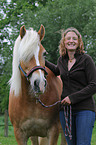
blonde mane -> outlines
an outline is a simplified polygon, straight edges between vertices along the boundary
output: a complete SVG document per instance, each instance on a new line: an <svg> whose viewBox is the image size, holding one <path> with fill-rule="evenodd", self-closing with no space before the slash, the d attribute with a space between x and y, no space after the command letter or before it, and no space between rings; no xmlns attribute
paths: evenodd
<svg viewBox="0 0 96 145"><path fill-rule="evenodd" d="M16 96L20 95L19 94L21 89L21 76L20 71L18 67L21 60L25 61L29 61L34 54L35 54L36 50L40 44L40 39L38 34L35 30L34 32L33 29L29 29L31 30L27 30L25 35L22 40L20 36L19 35L15 42L13 53L12 71L12 76L10 80L9 81L10 87L10 91L15 93L13 94Z"/></svg>

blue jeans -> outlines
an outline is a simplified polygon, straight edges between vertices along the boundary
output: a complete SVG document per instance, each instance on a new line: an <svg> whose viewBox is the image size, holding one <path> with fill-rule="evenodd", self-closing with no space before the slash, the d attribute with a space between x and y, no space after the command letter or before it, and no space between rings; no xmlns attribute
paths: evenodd
<svg viewBox="0 0 96 145"><path fill-rule="evenodd" d="M87 110L82 110L84 111L78 111L72 112L72 140L70 140L69 136L65 136L66 138L67 144L70 145L91 145L92 130L93 130L95 119L95 112ZM59 112L60 119L61 125L63 129L65 135L65 123L66 125L65 120L64 112L63 110Z"/></svg>

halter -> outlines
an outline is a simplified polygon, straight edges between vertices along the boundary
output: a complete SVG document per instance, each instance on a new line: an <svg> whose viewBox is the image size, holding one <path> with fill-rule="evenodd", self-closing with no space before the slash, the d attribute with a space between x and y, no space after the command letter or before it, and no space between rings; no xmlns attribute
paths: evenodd
<svg viewBox="0 0 96 145"><path fill-rule="evenodd" d="M23 73L24 75L27 79L28 81L28 77L35 71L39 69L43 70L45 73L45 75L49 75L48 74L45 68L45 67L40 66L36 66L34 67L27 73L23 70L20 64L19 63L19 68Z"/></svg>

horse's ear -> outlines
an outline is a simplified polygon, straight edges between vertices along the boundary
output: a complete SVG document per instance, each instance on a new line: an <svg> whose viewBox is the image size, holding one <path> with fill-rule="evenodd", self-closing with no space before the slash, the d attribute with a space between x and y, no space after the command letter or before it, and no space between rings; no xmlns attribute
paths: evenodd
<svg viewBox="0 0 96 145"><path fill-rule="evenodd" d="M39 36L40 36L40 40L43 40L45 33L45 29L43 25L41 23L41 26L38 32Z"/></svg>
<svg viewBox="0 0 96 145"><path fill-rule="evenodd" d="M20 29L20 34L21 40L23 38L26 32L25 25L23 25Z"/></svg>

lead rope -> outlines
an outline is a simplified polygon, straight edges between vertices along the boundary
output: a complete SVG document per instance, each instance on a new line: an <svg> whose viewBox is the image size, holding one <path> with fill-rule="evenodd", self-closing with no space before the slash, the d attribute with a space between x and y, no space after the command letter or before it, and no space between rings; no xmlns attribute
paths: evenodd
<svg viewBox="0 0 96 145"><path fill-rule="evenodd" d="M61 101L58 101L53 104L49 105L48 106L43 103L39 98L36 98L37 102L39 102L43 107L48 108L52 107L58 104L59 103L61 103Z"/></svg>
<svg viewBox="0 0 96 145"><path fill-rule="evenodd" d="M69 116L68 111L68 107L67 105L67 109L66 111L66 106L64 106L64 112L66 125L65 126L65 136L68 136L69 134L70 141L72 138L71 132L72 126L72 108L70 104L70 128L68 125L68 114ZM53 104L49 105L48 106L43 103L40 99L36 97L37 102L39 102L43 107L48 108L52 107L58 104L59 103L61 103L61 101L58 101ZM68 134L67 133L68 130Z"/></svg>
<svg viewBox="0 0 96 145"><path fill-rule="evenodd" d="M72 138L71 130L72 128L72 109L70 104L70 126L68 126L68 114L69 116L68 110L68 106L66 106L64 106L64 113L66 125L65 126L65 136L68 136L69 134L70 141ZM67 111L66 108L66 107L67 107ZM67 133L68 131L68 134Z"/></svg>

